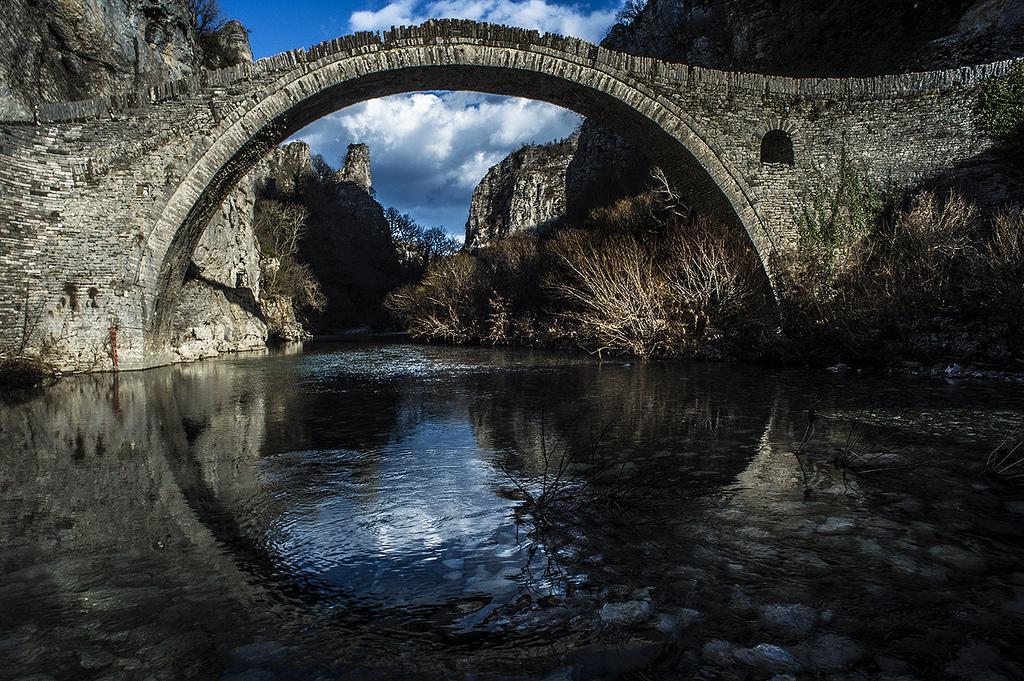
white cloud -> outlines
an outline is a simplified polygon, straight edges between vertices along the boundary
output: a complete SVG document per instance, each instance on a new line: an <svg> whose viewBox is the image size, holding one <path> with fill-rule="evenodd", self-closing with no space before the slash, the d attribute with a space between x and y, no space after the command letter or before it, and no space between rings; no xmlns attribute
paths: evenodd
<svg viewBox="0 0 1024 681"><path fill-rule="evenodd" d="M396 25L414 25L433 18L458 18L502 24L578 37L595 43L600 41L614 23L618 5L597 9L575 4L557 4L543 0L398 0L375 10L358 11L351 14L349 24L352 31L385 30Z"/></svg>
<svg viewBox="0 0 1024 681"><path fill-rule="evenodd" d="M472 191L489 168L524 143L548 141L568 136L581 120L575 113L541 102L467 92L401 94L367 101L332 114L315 122L296 135L335 165L339 165L349 143L362 142L370 146L374 185L382 204L395 206L425 224L442 224L457 235L463 228Z"/></svg>

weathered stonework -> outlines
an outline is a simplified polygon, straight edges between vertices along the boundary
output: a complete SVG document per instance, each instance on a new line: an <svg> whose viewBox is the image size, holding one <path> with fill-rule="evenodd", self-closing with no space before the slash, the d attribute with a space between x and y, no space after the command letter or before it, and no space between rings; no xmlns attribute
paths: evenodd
<svg viewBox="0 0 1024 681"><path fill-rule="evenodd" d="M860 79L797 79L710 70L613 52L576 39L468 21L431 21L419 27L353 35L255 62L108 98L39 107L39 123L20 115L0 125L0 320L3 343L28 333L37 347L47 342L67 369L110 369L110 328L116 325L120 367L137 368L168 362L172 315L194 252L206 225L242 177L274 146L322 115L364 100L410 90L463 89L534 98L568 107L615 131L651 157L678 186L688 187L690 205L744 228L764 262L793 238L793 207L813 184L834 173L843 154L864 165L874 177L905 187L991 151L993 143L975 123L980 91L989 78L1009 72L1014 61L938 72ZM775 129L791 135L796 156L794 166L764 165L759 158L762 137ZM70 289L89 292L71 302Z"/></svg>

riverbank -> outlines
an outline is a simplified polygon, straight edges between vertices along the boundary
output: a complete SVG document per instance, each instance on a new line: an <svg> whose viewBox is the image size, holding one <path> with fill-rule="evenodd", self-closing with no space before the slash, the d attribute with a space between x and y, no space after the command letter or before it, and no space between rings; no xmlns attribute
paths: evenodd
<svg viewBox="0 0 1024 681"><path fill-rule="evenodd" d="M56 368L39 359L27 357L13 357L11 358L0 358L0 399L26 394L52 385L63 375Z"/></svg>

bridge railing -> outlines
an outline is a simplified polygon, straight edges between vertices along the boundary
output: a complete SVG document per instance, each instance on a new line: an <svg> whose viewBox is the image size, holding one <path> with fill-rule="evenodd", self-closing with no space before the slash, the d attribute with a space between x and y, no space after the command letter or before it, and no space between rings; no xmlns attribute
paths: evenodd
<svg viewBox="0 0 1024 681"><path fill-rule="evenodd" d="M642 77L676 82L680 88L711 88L763 93L767 95L838 99L880 99L904 97L931 92L973 88L992 78L1007 74L1024 58L947 70L858 78L795 78L711 69L668 62L609 50L580 39L514 27L463 20L430 20L422 25L394 27L384 32L361 32L326 41L306 49L297 49L251 62L216 70L204 70L184 79L168 80L123 93L80 101L42 103L34 110L8 116L6 123L52 123L92 119L130 111L199 91L207 87L224 87L266 75L291 71L300 65L391 48L446 42L464 42L560 53L598 69L609 69Z"/></svg>

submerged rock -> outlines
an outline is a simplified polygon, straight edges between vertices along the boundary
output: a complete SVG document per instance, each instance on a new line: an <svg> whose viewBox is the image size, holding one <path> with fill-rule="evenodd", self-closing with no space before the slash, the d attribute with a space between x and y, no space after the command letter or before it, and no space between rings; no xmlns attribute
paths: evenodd
<svg viewBox="0 0 1024 681"><path fill-rule="evenodd" d="M839 534L848 532L856 528L856 524L854 520L850 518L837 516L833 516L828 518L822 523L817 526L816 531L822 534Z"/></svg>
<svg viewBox="0 0 1024 681"><path fill-rule="evenodd" d="M806 637L818 622L819 615L816 609L800 604L775 604L761 607L759 611L759 623L770 632L784 637L793 639Z"/></svg>
<svg viewBox="0 0 1024 681"><path fill-rule="evenodd" d="M676 632L681 629L685 629L691 627L703 618L702 614L699 611L687 608L683 608L674 613L663 613L658 616L657 623L657 628L664 633L671 634Z"/></svg>
<svg viewBox="0 0 1024 681"><path fill-rule="evenodd" d="M949 545L938 545L930 548L929 553L932 557L949 567L971 572L980 571L984 569L985 565L984 559L977 555L960 548Z"/></svg>
<svg viewBox="0 0 1024 681"><path fill-rule="evenodd" d="M701 650L701 656L707 662L716 666L723 667L731 666L734 662L734 648L732 644L726 641L720 640L713 640L704 644Z"/></svg>
<svg viewBox="0 0 1024 681"><path fill-rule="evenodd" d="M769 671L779 672L796 671L800 669L800 664L794 655L786 649L776 645L763 643L748 649L739 649L734 652L734 658L742 664L765 669Z"/></svg>
<svg viewBox="0 0 1024 681"><path fill-rule="evenodd" d="M818 637L808 644L801 647L800 656L805 666L818 671L838 671L849 668L863 656L863 651L859 645L847 638L833 634L825 634Z"/></svg>
<svg viewBox="0 0 1024 681"><path fill-rule="evenodd" d="M607 603L600 609L599 616L603 622L617 626L628 626L644 621L650 616L652 609L650 601L640 600L636 600L619 603Z"/></svg>

